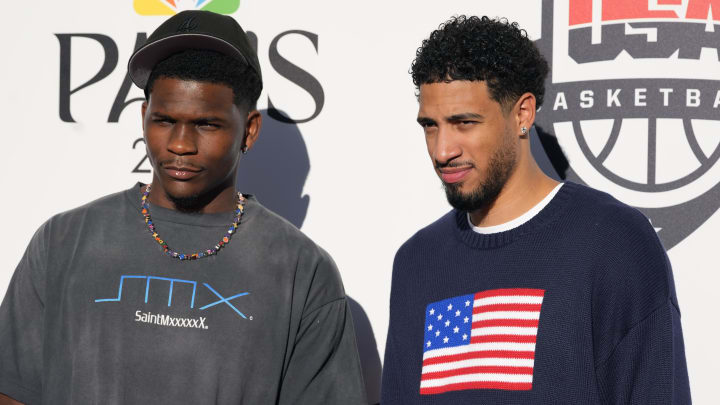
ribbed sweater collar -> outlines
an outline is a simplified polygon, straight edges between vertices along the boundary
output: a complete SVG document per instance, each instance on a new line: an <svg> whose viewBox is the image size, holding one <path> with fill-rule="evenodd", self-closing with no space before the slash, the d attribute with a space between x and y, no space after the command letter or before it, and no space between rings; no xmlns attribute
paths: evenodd
<svg viewBox="0 0 720 405"><path fill-rule="evenodd" d="M536 232L549 224L559 217L561 213L565 210L572 196L577 190L579 186L571 182L566 182L545 208L527 222L515 228L502 232L487 234L482 234L474 231L469 224L467 218L467 212L463 211L453 210L453 232L460 241L473 248L480 249L491 249L500 247L508 244L529 234Z"/></svg>

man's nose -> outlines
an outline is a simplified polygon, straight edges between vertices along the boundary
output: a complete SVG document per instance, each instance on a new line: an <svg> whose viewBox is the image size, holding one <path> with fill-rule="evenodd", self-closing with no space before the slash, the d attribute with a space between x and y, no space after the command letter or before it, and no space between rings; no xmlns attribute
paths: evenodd
<svg viewBox="0 0 720 405"><path fill-rule="evenodd" d="M449 127L443 126L439 126L437 135L434 158L437 163L444 164L458 157L462 154L462 149L455 133Z"/></svg>
<svg viewBox="0 0 720 405"><path fill-rule="evenodd" d="M194 125L182 124L178 123L173 127L170 138L168 141L167 150L175 154L180 155L194 154L197 153L196 136Z"/></svg>

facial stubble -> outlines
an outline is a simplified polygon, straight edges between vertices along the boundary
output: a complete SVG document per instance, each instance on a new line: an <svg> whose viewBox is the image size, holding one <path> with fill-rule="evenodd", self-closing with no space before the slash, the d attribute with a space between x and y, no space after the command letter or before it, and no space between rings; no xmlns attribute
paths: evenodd
<svg viewBox="0 0 720 405"><path fill-rule="evenodd" d="M194 194L187 196L177 196L170 193L169 191L165 190L165 194L167 198L175 207L179 211L187 213L195 213L199 212L208 204L215 199L220 192L222 192L225 187L221 184L199 194Z"/></svg>
<svg viewBox="0 0 720 405"><path fill-rule="evenodd" d="M488 163L486 178L474 189L469 192L461 192L462 183L455 183L449 184L442 182L449 204L457 210L471 212L485 208L490 204L496 200L515 168L516 164L516 151L509 138L505 138L502 145L491 157Z"/></svg>

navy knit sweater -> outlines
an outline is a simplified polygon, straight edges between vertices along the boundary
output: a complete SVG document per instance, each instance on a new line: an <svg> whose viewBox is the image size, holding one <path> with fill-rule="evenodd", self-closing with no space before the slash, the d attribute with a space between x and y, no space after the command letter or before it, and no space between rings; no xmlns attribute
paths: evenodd
<svg viewBox="0 0 720 405"><path fill-rule="evenodd" d="M670 264L651 224L641 213L596 190L567 182L543 210L518 228L494 234L478 234L469 225L465 213L454 210L414 235L397 252L393 271L390 320L382 384L382 404L669 404L690 404L690 395L679 312Z"/></svg>

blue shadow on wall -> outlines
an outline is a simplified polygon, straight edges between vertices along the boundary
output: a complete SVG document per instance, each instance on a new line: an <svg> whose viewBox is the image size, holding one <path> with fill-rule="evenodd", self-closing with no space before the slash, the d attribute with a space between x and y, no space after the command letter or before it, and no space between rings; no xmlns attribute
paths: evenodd
<svg viewBox="0 0 720 405"><path fill-rule="evenodd" d="M541 127L536 124L531 129L530 138L531 152L541 170L548 176L558 181L565 181L567 176L567 172L570 166L568 160L554 135L549 134Z"/></svg>
<svg viewBox="0 0 720 405"><path fill-rule="evenodd" d="M244 193L254 194L264 206L286 219L297 227L301 228L306 216L310 201L310 195L303 195L303 188L310 170L310 162L306 146L298 127L293 124L282 123L268 116L266 110L262 110L263 124L259 137L252 149L240 159L238 171L238 189Z"/></svg>
<svg viewBox="0 0 720 405"><path fill-rule="evenodd" d="M241 158L238 169L238 189L244 193L254 194L264 206L283 217L300 229L306 217L311 197L302 191L310 170L310 161L305 143L297 125L282 123L268 116L267 110L262 110L263 124L259 137L252 149ZM365 312L358 302L348 296L348 302L352 313L368 399L371 404L379 403L381 372L381 364L376 342L371 324Z"/></svg>

